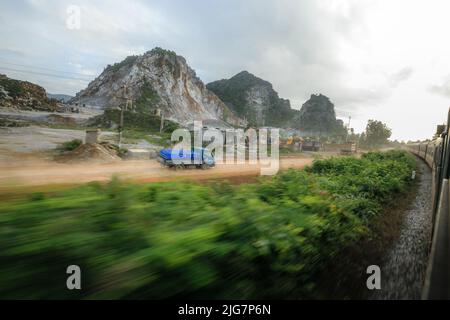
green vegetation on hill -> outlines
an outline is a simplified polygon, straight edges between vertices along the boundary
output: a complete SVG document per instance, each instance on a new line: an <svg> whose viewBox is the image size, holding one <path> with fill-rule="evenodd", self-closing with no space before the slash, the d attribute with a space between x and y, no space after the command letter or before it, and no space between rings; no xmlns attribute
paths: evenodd
<svg viewBox="0 0 450 320"><path fill-rule="evenodd" d="M223 101L230 105L236 113L240 116L246 116L247 114L246 106L247 102L247 91L254 86L259 85L271 85L267 82L262 80L255 77L250 74L245 72L242 72L228 80L221 80L217 81L207 84L207 88L212 91Z"/></svg>
<svg viewBox="0 0 450 320"><path fill-rule="evenodd" d="M136 61L139 57L138 55L132 55L127 57L123 60L121 62L115 63L112 65L107 65L106 69L104 70L111 72L115 72L125 66L132 66ZM162 55L167 55L171 57L176 57L176 53L173 51L163 49L159 47L155 47L155 48L149 51L149 53L153 54Z"/></svg>
<svg viewBox="0 0 450 320"><path fill-rule="evenodd" d="M0 77L0 86L4 88L7 92L8 90L8 95L13 98L15 98L19 97L24 94L24 90L22 85L23 81L21 81L4 77Z"/></svg>
<svg viewBox="0 0 450 320"><path fill-rule="evenodd" d="M112 65L107 65L106 70L111 72L115 72L125 66L129 66L133 65L139 56L135 55L134 55L126 57L123 61L116 63Z"/></svg>
<svg viewBox="0 0 450 320"><path fill-rule="evenodd" d="M49 194L36 194L27 199L0 203L0 274L0 298L214 298L290 298L315 297L317 276L344 248L356 244L361 237L369 232L371 218L380 212L384 204L406 190L415 161L410 155L397 150L385 153L370 153L360 158L337 158L316 161L308 170L289 170L255 184L246 184L235 187L225 184L203 186L190 183L176 182L141 185L126 184L115 180L106 185L94 183L73 189ZM65 286L67 277L66 267L74 264L80 266L82 273L82 290L67 290Z"/></svg>
<svg viewBox="0 0 450 320"><path fill-rule="evenodd" d="M56 100L50 99L47 96L45 89L35 84L25 81L11 79L4 75L0 74L0 104L4 107L11 107L24 110L49 111L56 111L58 108Z"/></svg>
<svg viewBox="0 0 450 320"><path fill-rule="evenodd" d="M255 76L248 72L244 71L229 79L216 81L208 84L207 88L213 92L233 110L238 116L246 118L251 125L262 126L288 127L296 111L291 109L289 100L279 98L278 94L273 89L270 83ZM263 100L262 105L263 110L260 118L259 112L260 106L256 107L254 102L249 97L252 91L257 92Z"/></svg>
<svg viewBox="0 0 450 320"><path fill-rule="evenodd" d="M139 113L148 113L153 110L157 105L160 100L160 98L157 93L149 82L145 79L143 84L141 88L141 94L139 98L137 99L135 104L136 108Z"/></svg>
<svg viewBox="0 0 450 320"><path fill-rule="evenodd" d="M124 112L124 129L132 129L146 131L150 133L153 132L159 132L160 128L161 121L161 117L148 113L132 111L128 110ZM106 109L103 115L97 116L90 124L90 126L95 127L109 128L120 123L120 116L121 110L117 109ZM178 124L174 122L169 120L164 120L164 132L171 132L178 128Z"/></svg>
<svg viewBox="0 0 450 320"><path fill-rule="evenodd" d="M164 49L160 47L156 47L149 51L152 54L164 55L168 55L175 58L177 56L175 52L173 51Z"/></svg>
<svg viewBox="0 0 450 320"><path fill-rule="evenodd" d="M297 124L299 129L311 136L346 136L346 130L341 119L337 121L335 112L334 105L327 96L321 94L315 95L313 94L308 101L303 104L298 116Z"/></svg>

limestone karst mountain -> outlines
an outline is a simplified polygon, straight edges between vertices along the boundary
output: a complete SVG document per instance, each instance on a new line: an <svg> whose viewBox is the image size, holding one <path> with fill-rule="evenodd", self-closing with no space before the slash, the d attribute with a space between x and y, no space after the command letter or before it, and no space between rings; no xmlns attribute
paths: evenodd
<svg viewBox="0 0 450 320"><path fill-rule="evenodd" d="M315 95L313 94L308 101L303 104L299 114L298 123L302 131L312 136L339 134L345 134L345 130L342 120L336 118L334 105L327 96L321 94Z"/></svg>
<svg viewBox="0 0 450 320"><path fill-rule="evenodd" d="M159 110L164 114L165 118L184 124L197 120L211 120L222 121L235 126L244 126L245 122L226 106L214 93L207 89L203 82L196 76L195 71L188 66L185 59L171 51L156 48L139 56L130 56L121 62L113 65L108 65L102 73L89 84L87 88L78 93L72 101L105 109L119 106L125 103L124 97L131 99L135 108L148 112Z"/></svg>
<svg viewBox="0 0 450 320"><path fill-rule="evenodd" d="M299 111L291 109L290 101L279 97L277 92L273 88L272 84L255 76L247 71L243 71L229 79L225 79L212 82L207 85L207 88L211 90L235 112L241 117L245 117L250 123L259 126L290 127L295 126L292 120Z"/></svg>
<svg viewBox="0 0 450 320"><path fill-rule="evenodd" d="M290 128L300 130L305 136L332 135L340 135L345 134L345 130L342 120L336 119L334 105L329 98L322 94L316 95L311 95L310 99L304 103L300 111L291 108L290 101L279 97L278 93L274 90L271 83L255 76L247 71L243 71L229 79L225 79L212 82L207 85L207 88L214 92L231 109L239 116L247 119L250 124L258 126L270 126L284 128Z"/></svg>

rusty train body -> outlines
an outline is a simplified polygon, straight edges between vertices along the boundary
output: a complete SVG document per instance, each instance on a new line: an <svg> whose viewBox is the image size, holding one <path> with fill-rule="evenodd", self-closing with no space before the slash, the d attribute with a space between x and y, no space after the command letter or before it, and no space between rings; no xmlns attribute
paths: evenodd
<svg viewBox="0 0 450 320"><path fill-rule="evenodd" d="M433 224L432 239L430 248L428 266L422 295L423 299L450 299L450 218L450 191L449 187L450 143L450 110L449 112L446 126L438 126L438 130L436 136L433 140L423 142L407 144L407 149L427 163L432 171L432 183L430 193L432 200L432 214Z"/></svg>

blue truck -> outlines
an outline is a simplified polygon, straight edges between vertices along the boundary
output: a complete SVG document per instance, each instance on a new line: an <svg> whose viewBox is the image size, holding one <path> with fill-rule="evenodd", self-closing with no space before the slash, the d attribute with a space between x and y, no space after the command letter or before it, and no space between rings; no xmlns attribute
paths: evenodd
<svg viewBox="0 0 450 320"><path fill-rule="evenodd" d="M185 150L181 150L165 149L161 150L157 159L161 164L170 168L180 169L185 168L194 167L203 169L207 169L215 166L215 160L213 156L210 152L204 148L199 149Z"/></svg>

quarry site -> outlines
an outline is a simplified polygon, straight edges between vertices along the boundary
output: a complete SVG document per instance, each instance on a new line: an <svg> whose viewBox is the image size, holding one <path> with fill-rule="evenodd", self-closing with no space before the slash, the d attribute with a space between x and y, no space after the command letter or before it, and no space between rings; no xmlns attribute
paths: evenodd
<svg viewBox="0 0 450 320"><path fill-rule="evenodd" d="M205 85L197 77L184 58L162 48L156 48L140 56L131 56L119 63L107 66L102 74L74 97L50 94L37 84L11 79L4 75L0 75L0 186L12 185L73 184L94 181L105 181L115 176L136 181L159 181L171 179L229 179L242 182L257 177L260 165L243 164L239 165L218 165L205 171L193 170L170 170L156 161L161 149L172 147L175 142L171 141L171 134L177 127L192 130L193 120L202 121L204 127L224 132L233 128L276 128L280 130L280 169L302 168L316 158L338 155L343 152L357 153L355 139L344 127L343 121L336 118L333 104L324 95L313 95L300 111L291 108L289 100L279 98L271 84L247 72L242 72L228 80L222 80ZM238 108L235 100L226 100L230 95L240 97L239 105L248 105L246 109Z"/></svg>
<svg viewBox="0 0 450 320"><path fill-rule="evenodd" d="M117 155L117 151L107 146L117 144L118 136L116 131L100 131L96 142L85 144L88 129L80 128L67 129L61 128L66 122L75 123L79 126L92 115L88 113L67 114L36 112L9 111L0 111L0 117L21 123L31 121L32 125L0 127L0 185L4 187L19 186L34 186L52 184L65 185L71 185L93 181L107 181L113 176L144 182L166 181L172 179L191 179L195 180L226 179L233 181L246 181L258 176L260 172L258 165L220 165L207 171L191 170L176 171L161 166L156 160L157 153L165 146L157 144L158 138L154 139L157 143L151 143L144 139L125 139L122 148L126 148L127 153L121 157ZM306 152L292 155L281 155L281 169L292 168L300 168L312 162L314 156L332 154L325 152L319 153ZM66 151L62 150L64 143L79 139L82 143L76 150ZM57 117L60 122L51 121L52 117ZM64 122L61 126L61 118Z"/></svg>

